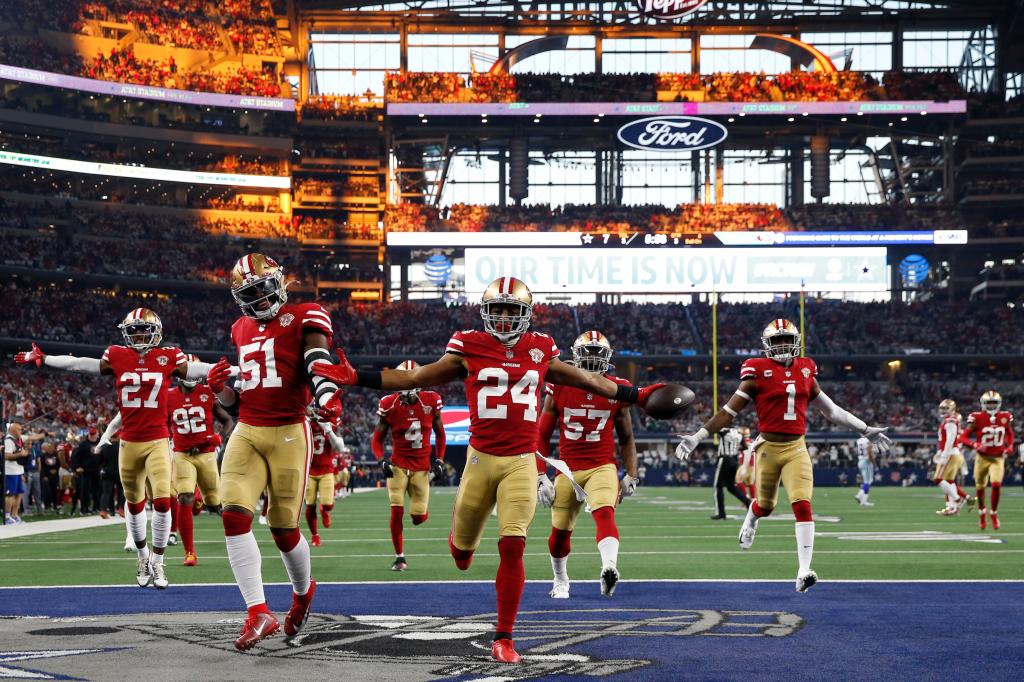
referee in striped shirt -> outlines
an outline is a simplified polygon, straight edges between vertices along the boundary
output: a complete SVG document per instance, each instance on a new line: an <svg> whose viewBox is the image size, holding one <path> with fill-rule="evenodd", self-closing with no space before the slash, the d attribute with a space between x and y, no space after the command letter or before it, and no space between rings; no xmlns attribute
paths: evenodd
<svg viewBox="0 0 1024 682"><path fill-rule="evenodd" d="M714 483L715 491L715 515L711 516L711 520L723 520L727 518L725 509L723 489L727 489L734 496L747 508L751 500L736 486L735 481L738 468L738 456L743 440L742 434L738 428L733 427L723 431L719 437L718 449Z"/></svg>

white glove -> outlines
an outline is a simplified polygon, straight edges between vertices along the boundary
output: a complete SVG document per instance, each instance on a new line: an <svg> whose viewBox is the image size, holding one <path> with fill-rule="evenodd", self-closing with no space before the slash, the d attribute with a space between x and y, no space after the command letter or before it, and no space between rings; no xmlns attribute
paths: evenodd
<svg viewBox="0 0 1024 682"><path fill-rule="evenodd" d="M622 498L631 497L635 492L639 482L638 478L625 474L620 482L620 492Z"/></svg>
<svg viewBox="0 0 1024 682"><path fill-rule="evenodd" d="M961 467L961 475L965 477L968 475L968 467L966 461L967 460L964 460Z"/></svg>
<svg viewBox="0 0 1024 682"><path fill-rule="evenodd" d="M865 437L883 453L888 452L892 446L892 441L885 433L889 427L881 427L869 426L862 434Z"/></svg>
<svg viewBox="0 0 1024 682"><path fill-rule="evenodd" d="M707 431L702 427L698 432L682 436L680 443L676 446L675 455L681 462L687 462L691 454L696 448L703 438L708 435Z"/></svg>
<svg viewBox="0 0 1024 682"><path fill-rule="evenodd" d="M937 452L933 457L933 462L939 465L943 466L949 461L949 456L945 455L941 452Z"/></svg>
<svg viewBox="0 0 1024 682"><path fill-rule="evenodd" d="M551 507L555 498L555 489L553 483L545 473L538 476L538 501L545 507Z"/></svg>

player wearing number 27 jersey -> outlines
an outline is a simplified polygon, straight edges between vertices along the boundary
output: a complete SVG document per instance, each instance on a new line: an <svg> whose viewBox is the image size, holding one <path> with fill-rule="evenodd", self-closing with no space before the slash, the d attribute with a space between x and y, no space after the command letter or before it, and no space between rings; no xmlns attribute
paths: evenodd
<svg viewBox="0 0 1024 682"><path fill-rule="evenodd" d="M546 379L555 384L576 386L607 398L642 404L658 385L640 389L620 385L602 376L590 374L558 360L558 348L549 336L528 331L534 298L525 283L509 276L492 281L483 294L481 310L485 331L457 331L448 342L445 354L435 362L414 369L355 372L340 350L337 366L316 365L314 373L342 384L401 391L438 386L464 376L470 412L471 439L453 513L450 550L458 568L468 570L492 508L497 504L500 560L496 581L497 603L497 627L491 655L498 661L515 663L521 660L510 639L524 586L523 558L527 531L535 513L538 486L548 478L538 476L534 460L540 410L540 389Z"/></svg>
<svg viewBox="0 0 1024 682"><path fill-rule="evenodd" d="M776 505L780 480L785 487L794 511L799 566L795 589L802 593L817 582L817 575L810 569L814 540L814 525L810 502L813 490L812 466L805 442L807 406L812 403L831 422L848 428L866 437L881 450L888 450L890 443L884 428L871 427L833 402L821 389L816 379L817 369L814 361L801 355L800 332L792 322L776 318L765 328L761 336L765 357L746 360L740 370L740 386L725 406L695 433L683 437L675 453L684 461L702 439L729 426L740 411L754 401L760 435L755 443L757 488L756 500L749 506L739 536L741 549L747 549L752 545L759 518L769 515Z"/></svg>

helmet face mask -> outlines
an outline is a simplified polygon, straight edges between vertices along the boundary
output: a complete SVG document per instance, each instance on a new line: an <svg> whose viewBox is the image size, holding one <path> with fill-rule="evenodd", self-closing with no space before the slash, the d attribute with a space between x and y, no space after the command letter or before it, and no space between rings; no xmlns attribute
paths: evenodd
<svg viewBox="0 0 1024 682"><path fill-rule="evenodd" d="M127 346L137 351L144 351L158 346L162 340L162 324L158 316L151 310L144 308L138 308L129 313L122 323L118 325Z"/></svg>
<svg viewBox="0 0 1024 682"><path fill-rule="evenodd" d="M781 362L787 362L799 356L801 336L795 325L787 320L779 319L772 322L766 327L761 336L763 349L766 357Z"/></svg>
<svg viewBox="0 0 1024 682"><path fill-rule="evenodd" d="M573 364L580 369L589 373L604 374L609 370L613 350L605 336L598 331L588 331L580 335L573 344L572 349Z"/></svg>
<svg viewBox="0 0 1024 682"><path fill-rule="evenodd" d="M1000 410L1002 401L1001 396L998 392L989 390L985 392L981 397L980 401L984 410L990 414L994 414Z"/></svg>
<svg viewBox="0 0 1024 682"><path fill-rule="evenodd" d="M481 314L485 330L504 343L512 342L528 330L532 313L532 294L526 284L516 278L502 277L492 282L484 292L481 304Z"/></svg>
<svg viewBox="0 0 1024 682"><path fill-rule="evenodd" d="M283 269L274 260L255 252L243 257L236 263L232 272L232 295L246 317L261 320L273 319L287 300L287 293Z"/></svg>

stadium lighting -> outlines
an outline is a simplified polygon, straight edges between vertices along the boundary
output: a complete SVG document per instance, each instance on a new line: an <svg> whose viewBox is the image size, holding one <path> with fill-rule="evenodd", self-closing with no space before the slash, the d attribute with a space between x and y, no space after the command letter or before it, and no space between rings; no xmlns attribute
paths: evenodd
<svg viewBox="0 0 1024 682"><path fill-rule="evenodd" d="M731 123L735 121L736 120L732 117L729 117L726 121Z"/></svg>
<svg viewBox="0 0 1024 682"><path fill-rule="evenodd" d="M846 122L848 121L848 118L844 116L845 117L841 117L840 121L845 123Z"/></svg>
<svg viewBox="0 0 1024 682"><path fill-rule="evenodd" d="M863 116L865 112L859 111L855 114L858 116Z"/></svg>
<svg viewBox="0 0 1024 682"><path fill-rule="evenodd" d="M806 112L806 111L801 114L805 117L809 115L809 112Z"/></svg>
<svg viewBox="0 0 1024 682"><path fill-rule="evenodd" d="M905 116L904 116L899 119L903 122L905 122L909 119Z"/></svg>
<svg viewBox="0 0 1024 682"><path fill-rule="evenodd" d="M788 117L787 121L788 120L790 122L794 122L795 120L795 118L793 117Z"/></svg>

